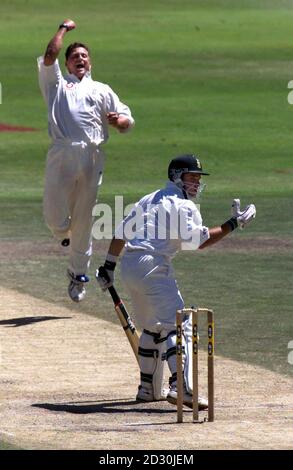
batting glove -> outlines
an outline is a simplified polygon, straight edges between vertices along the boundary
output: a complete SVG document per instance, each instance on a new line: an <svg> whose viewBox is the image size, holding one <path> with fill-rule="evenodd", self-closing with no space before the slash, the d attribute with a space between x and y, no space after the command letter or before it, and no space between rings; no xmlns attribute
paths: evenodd
<svg viewBox="0 0 293 470"><path fill-rule="evenodd" d="M256 209L254 204L250 204L242 211L241 212L240 205L240 199L234 199L232 205L231 211L232 215L232 217L236 219L239 227L242 229L256 216Z"/></svg>
<svg viewBox="0 0 293 470"><path fill-rule="evenodd" d="M104 266L99 267L96 271L96 278L99 285L102 290L104 291L106 290L113 285L114 281L114 271L116 266L117 258L119 257L108 254L105 261Z"/></svg>

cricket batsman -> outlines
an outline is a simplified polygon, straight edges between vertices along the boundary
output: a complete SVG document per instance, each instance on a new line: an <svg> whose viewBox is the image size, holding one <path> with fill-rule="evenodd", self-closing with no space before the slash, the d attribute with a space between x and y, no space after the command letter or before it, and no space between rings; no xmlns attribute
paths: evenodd
<svg viewBox="0 0 293 470"><path fill-rule="evenodd" d="M115 267L119 256L124 248L121 260L121 277L130 294L136 320L142 331L139 343L140 384L138 388L137 400L147 402L161 399L163 395L163 360L165 356L170 370L169 390L166 399L173 404L177 404L176 343L176 310L184 308L184 303L177 284L171 262L177 252L184 249L193 250L206 248L216 243L240 226L244 227L257 215L254 204L249 204L244 210L240 210L240 199L234 199L232 206L232 216L221 225L210 228L203 225L201 214L194 201L201 191L202 186L201 179L206 174L198 157L192 154L177 156L170 163L168 169L168 181L165 187L145 196L137 202L131 213L124 219L116 231L109 248L104 267L107 272L107 278L97 271L97 279L103 291L113 284ZM185 341L183 366L184 386L183 403L192 409L192 361L191 318L186 316L184 328ZM208 404L206 399L199 397L199 410L207 409Z"/></svg>

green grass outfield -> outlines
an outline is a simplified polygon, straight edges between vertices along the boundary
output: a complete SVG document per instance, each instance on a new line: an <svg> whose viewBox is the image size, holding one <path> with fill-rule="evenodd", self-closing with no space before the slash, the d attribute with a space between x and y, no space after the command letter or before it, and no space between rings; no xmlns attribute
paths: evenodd
<svg viewBox="0 0 293 470"><path fill-rule="evenodd" d="M113 203L114 195L124 195L127 203L164 184L167 165L171 157L184 152L198 152L206 169L210 171L207 192L202 201L202 214L207 225L219 224L229 217L231 198L238 196L246 203L255 202L257 206L257 219L246 231L235 233L231 237L247 241L246 251L232 252L221 250L179 254L174 263L187 305L196 302L214 307L217 317L217 353L242 361L247 361L286 374L292 374L293 366L287 363L288 342L293 339L292 300L290 293L292 289L293 250L277 249L280 241L292 239L293 153L293 107L287 103L288 83L293 77L293 2L288 0L192 0L132 0L99 2L92 0L85 2L52 0L49 4L35 0L0 0L0 22L2 103L0 107L0 123L35 127L39 131L30 133L0 133L0 239L5 240L48 240L50 236L42 220L41 209L45 156L48 145L46 111L37 83L36 57L42 54L48 41L63 18L72 17L77 23L78 28L66 36L65 44L78 40L86 42L92 47L93 78L110 84L131 108L136 119L136 129L126 137L113 133L106 147L107 161L104 182L100 194L100 202ZM0 276L2 284L53 302L58 288L58 301L66 303L65 259L43 256L37 261L24 260L2 263ZM71 307L93 315L99 310L111 321L117 321L107 295L96 294L94 281L83 305ZM250 249L249 240L275 239L275 249ZM90 275L101 260L95 254Z"/></svg>

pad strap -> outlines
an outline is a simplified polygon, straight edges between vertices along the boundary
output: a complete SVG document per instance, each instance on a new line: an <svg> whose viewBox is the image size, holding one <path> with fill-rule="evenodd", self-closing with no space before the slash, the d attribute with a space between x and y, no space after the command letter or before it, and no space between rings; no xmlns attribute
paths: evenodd
<svg viewBox="0 0 293 470"><path fill-rule="evenodd" d="M173 383L177 381L177 372L176 372L174 373L173 373L171 377L169 379L169 385L171 386Z"/></svg>
<svg viewBox="0 0 293 470"><path fill-rule="evenodd" d="M166 356L167 360L174 355L176 355L176 346L169 348L166 353Z"/></svg>
<svg viewBox="0 0 293 470"><path fill-rule="evenodd" d="M148 374L141 372L140 375L141 381L144 382L151 384L152 384L153 380L153 374Z"/></svg>
<svg viewBox="0 0 293 470"><path fill-rule="evenodd" d="M162 339L160 333L151 332L151 331L144 329L143 332L148 335L152 336L155 344L161 343L165 341L166 341L167 337L163 337Z"/></svg>
<svg viewBox="0 0 293 470"><path fill-rule="evenodd" d="M147 349L139 347L138 350L138 355L144 357L151 357L158 358L159 356L159 351L156 349Z"/></svg>

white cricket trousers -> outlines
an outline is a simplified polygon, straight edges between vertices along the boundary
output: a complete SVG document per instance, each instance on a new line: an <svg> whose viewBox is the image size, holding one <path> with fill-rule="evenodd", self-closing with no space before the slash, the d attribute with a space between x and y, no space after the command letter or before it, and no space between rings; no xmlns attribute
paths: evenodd
<svg viewBox="0 0 293 470"><path fill-rule="evenodd" d="M52 144L47 155L44 196L44 205L43 205L45 221L55 237L59 240L70 237L69 258L70 256L69 269L76 275L85 274L89 266L92 252L92 226L93 222L92 211L97 199L97 191L101 183L105 157L102 151L94 145L81 142L60 141Z"/></svg>
<svg viewBox="0 0 293 470"><path fill-rule="evenodd" d="M165 256L154 255L143 251L130 251L126 250L121 260L121 276L122 280L130 294L135 314L136 320L140 328L159 333L163 331L168 332L174 329L176 322L176 310L183 308L184 304L176 281L171 263Z"/></svg>
<svg viewBox="0 0 293 470"><path fill-rule="evenodd" d="M126 250L121 260L121 276L122 280L130 294L133 307L135 314L135 319L140 328L153 333L159 333L161 337L166 337L167 358L168 364L171 374L171 379L172 383L176 383L177 378L176 353L176 310L184 308L184 303L178 287L170 261L166 257L152 254L141 251L128 251ZM154 369L154 359L146 358L140 356L141 385L146 386L145 379ZM140 348L154 347L154 342L150 340L150 336L142 332L139 344Z"/></svg>

